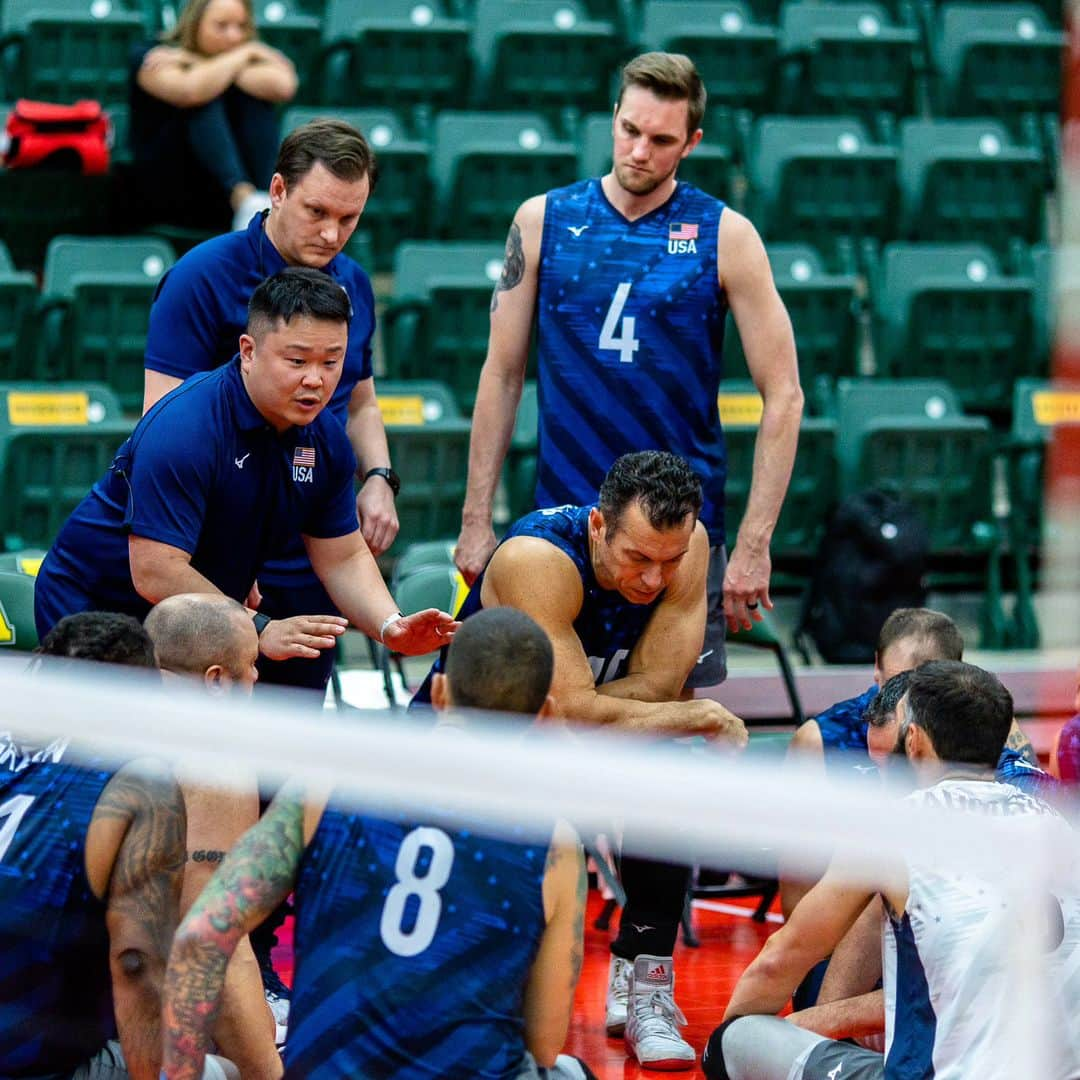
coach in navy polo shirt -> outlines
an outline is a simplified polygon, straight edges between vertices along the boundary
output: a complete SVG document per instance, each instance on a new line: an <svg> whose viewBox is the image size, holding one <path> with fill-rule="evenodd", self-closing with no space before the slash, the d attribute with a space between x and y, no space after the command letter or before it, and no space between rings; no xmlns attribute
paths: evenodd
<svg viewBox="0 0 1080 1080"><path fill-rule="evenodd" d="M375 324L373 292L368 277L356 263L341 252L355 228L375 180L375 158L367 142L357 130L340 120L318 119L298 128L283 140L270 189L271 209L254 217L246 229L212 239L188 252L164 277L152 307L145 356L144 411L184 379L223 364L232 357L245 324L248 299L259 282L289 264L324 270L345 289L352 303L348 345L338 386L328 407L346 428L364 480L355 501L365 541L376 556L388 548L398 532L394 501L397 479L391 472L388 446L372 378L371 345ZM259 569L260 610L273 616L336 611L309 563L298 540L285 556ZM332 667L333 654L328 651L313 661L259 662L262 681L309 687L323 693Z"/></svg>
<svg viewBox="0 0 1080 1080"><path fill-rule="evenodd" d="M261 284L254 292L238 358L212 372L191 379L150 409L118 452L108 472L71 515L42 564L35 591L35 616L41 637L63 616L82 610L114 610L143 617L154 603L177 593L219 591L243 602L261 566L294 537L302 534L314 570L351 624L403 653L427 652L443 644L456 625L448 614L432 610L406 617L399 614L359 529L353 495L354 458L342 425L324 410L338 384L347 344L349 300L339 285L317 270L290 267ZM256 615L262 653L275 659L310 656L332 647L346 620L325 616L270 620Z"/></svg>

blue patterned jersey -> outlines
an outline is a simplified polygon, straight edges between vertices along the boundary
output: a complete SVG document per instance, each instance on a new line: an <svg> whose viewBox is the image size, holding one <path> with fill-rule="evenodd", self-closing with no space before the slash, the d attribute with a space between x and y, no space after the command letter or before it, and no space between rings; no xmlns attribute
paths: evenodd
<svg viewBox="0 0 1080 1080"><path fill-rule="evenodd" d="M24 750L5 732L0 737L0 1076L6 1078L68 1074L100 1050L115 1033L104 902L93 894L85 872L85 838L97 802L112 773L91 765L84 767L65 762L66 743L62 741L36 751Z"/></svg>
<svg viewBox="0 0 1080 1080"><path fill-rule="evenodd" d="M583 591L582 606L573 625L593 672L596 686L625 676L629 656L646 627L663 594L648 604L634 604L616 591L602 589L595 579L589 551L588 520L592 506L562 506L533 512L514 523L501 542L520 536L536 537L547 541L569 556L580 575ZM458 615L462 621L482 608L481 595L485 568L472 587ZM413 699L413 705L429 704L432 676L444 670L446 650L443 650Z"/></svg>
<svg viewBox="0 0 1080 1080"><path fill-rule="evenodd" d="M536 506L593 503L609 466L623 453L649 449L667 450L686 458L705 485L702 518L713 545L724 542L723 509L726 457L717 404L727 303L718 281L717 236L724 204L690 185L680 182L670 200L631 223L609 203L597 178L547 193L538 290L539 416Z"/></svg>
<svg viewBox="0 0 1080 1080"><path fill-rule="evenodd" d="M328 807L303 858L296 889L296 974L291 1006L286 1071L288 1080L339 1078L443 1078L511 1080L521 1072L525 1050L522 994L545 926L542 892L546 846L491 839L450 825L374 818L344 812Z"/></svg>

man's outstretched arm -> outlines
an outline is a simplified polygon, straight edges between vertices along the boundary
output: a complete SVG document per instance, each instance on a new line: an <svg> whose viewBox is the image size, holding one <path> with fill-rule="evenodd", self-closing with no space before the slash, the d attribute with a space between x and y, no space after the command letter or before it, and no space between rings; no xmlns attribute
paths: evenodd
<svg viewBox="0 0 1080 1080"><path fill-rule="evenodd" d="M233 848L181 924L175 936L165 981L164 1025L164 1069L169 1080L200 1080L219 1010L227 965L240 940L255 927L291 892L304 846L304 808L297 788L283 789L264 816Z"/></svg>

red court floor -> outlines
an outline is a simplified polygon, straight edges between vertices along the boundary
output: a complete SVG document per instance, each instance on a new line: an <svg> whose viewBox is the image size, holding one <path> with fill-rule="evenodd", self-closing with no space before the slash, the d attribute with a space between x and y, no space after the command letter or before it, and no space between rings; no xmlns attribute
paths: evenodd
<svg viewBox="0 0 1080 1080"><path fill-rule="evenodd" d="M700 948L675 947L676 999L690 1023L683 1034L700 1053L711 1031L720 1021L733 985L769 934L779 926L779 916L773 913L765 925L755 923L749 918L757 900L712 901L695 903L694 925L701 942ZM635 1062L627 1060L622 1040L607 1040L604 1028L605 997L609 962L608 946L618 922L616 915L612 931L602 932L591 928L603 902L595 891L589 895L584 963L566 1050L586 1061L600 1080L629 1080L670 1075L642 1070ZM274 953L274 965L287 983L292 983L292 918L279 931L280 944ZM689 1078L703 1077L700 1068L674 1074Z"/></svg>

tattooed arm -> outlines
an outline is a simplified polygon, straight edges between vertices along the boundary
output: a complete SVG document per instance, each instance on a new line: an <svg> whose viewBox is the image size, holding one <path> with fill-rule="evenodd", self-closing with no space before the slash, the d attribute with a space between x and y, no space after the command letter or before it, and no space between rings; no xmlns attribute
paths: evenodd
<svg viewBox="0 0 1080 1080"><path fill-rule="evenodd" d="M543 195L527 200L518 210L508 234L503 272L493 292L488 350L479 381L471 436L467 491L462 516L462 527L455 554L456 563L470 585L481 571L496 544L492 526L492 507L502 465L509 445L524 380L538 288L538 267L546 199Z"/></svg>
<svg viewBox="0 0 1080 1080"><path fill-rule="evenodd" d="M213 1029L218 1016L227 965L240 940L255 927L291 892L305 841L304 809L298 788L283 788L263 817L234 847L177 929L166 975L164 1015L164 1068L169 1080L200 1080Z"/></svg>
<svg viewBox="0 0 1080 1080"><path fill-rule="evenodd" d="M547 922L526 988L524 1005L526 1045L541 1068L550 1068L565 1044L575 991L582 964L584 915L587 896L587 882L584 858L580 842L568 824L561 822L556 826L548 854L543 885L544 908Z"/></svg>
<svg viewBox="0 0 1080 1080"><path fill-rule="evenodd" d="M86 857L88 878L95 892L106 900L115 1015L119 1037L131 1077L137 1080L157 1078L161 1062L161 991L172 934L176 926L185 854L186 821L182 795L171 773L162 766L143 761L124 767L106 786L95 810L87 836Z"/></svg>

